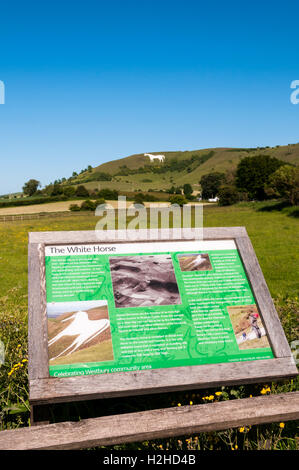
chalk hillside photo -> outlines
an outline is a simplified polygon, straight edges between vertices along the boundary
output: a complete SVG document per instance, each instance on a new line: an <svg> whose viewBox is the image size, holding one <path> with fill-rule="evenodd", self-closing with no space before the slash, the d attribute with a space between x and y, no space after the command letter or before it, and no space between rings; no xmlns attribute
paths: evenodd
<svg viewBox="0 0 299 470"><path fill-rule="evenodd" d="M100 302L102 305L88 309L82 309L79 302L77 302L77 310L72 312L62 313L67 306L63 305L59 313L55 316L48 316L49 366L87 362L97 362L113 360L113 354L110 325L107 303ZM56 304L56 313L59 312L59 304Z"/></svg>

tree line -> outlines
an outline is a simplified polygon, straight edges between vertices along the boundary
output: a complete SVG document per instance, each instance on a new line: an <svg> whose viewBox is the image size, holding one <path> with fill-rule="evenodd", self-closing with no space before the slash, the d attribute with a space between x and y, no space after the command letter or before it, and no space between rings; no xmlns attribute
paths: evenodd
<svg viewBox="0 0 299 470"><path fill-rule="evenodd" d="M228 205L233 204L239 201L254 200L259 201L274 198L283 198L292 205L298 205L299 201L299 168L293 165L267 155L245 156L239 163L235 171L231 171L226 173L217 172L213 172L203 176L200 181L202 192L202 199L206 199L218 197L220 205Z"/></svg>

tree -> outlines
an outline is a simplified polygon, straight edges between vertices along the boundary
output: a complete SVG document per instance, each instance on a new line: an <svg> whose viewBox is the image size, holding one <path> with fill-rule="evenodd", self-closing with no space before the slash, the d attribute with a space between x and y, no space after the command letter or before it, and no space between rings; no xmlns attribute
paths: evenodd
<svg viewBox="0 0 299 470"><path fill-rule="evenodd" d="M299 205L299 168L288 165L283 165L270 176L268 185L265 190L267 194L276 196L277 195L289 201L291 205Z"/></svg>
<svg viewBox="0 0 299 470"><path fill-rule="evenodd" d="M96 208L99 206L105 205L106 203L105 199L104 198L100 198L96 200L95 203Z"/></svg>
<svg viewBox="0 0 299 470"><path fill-rule="evenodd" d="M170 186L172 187L167 191L169 194L175 194L175 192L176 188L174 186Z"/></svg>
<svg viewBox="0 0 299 470"><path fill-rule="evenodd" d="M39 187L41 186L40 182L34 179L31 179L25 183L22 189L23 189L24 194L31 196L35 194L38 188Z"/></svg>
<svg viewBox="0 0 299 470"><path fill-rule="evenodd" d="M238 165L236 175L236 185L238 189L247 191L251 199L255 199L262 200L267 198L267 195L265 191L265 187L268 184L270 176L279 168L286 163L276 158L265 155L258 155L251 157L246 157L241 160Z"/></svg>
<svg viewBox="0 0 299 470"><path fill-rule="evenodd" d="M84 197L89 197L89 193L87 189L83 185L79 185L76 189L75 194L77 197L81 197L86 198Z"/></svg>
<svg viewBox="0 0 299 470"><path fill-rule="evenodd" d="M225 186L221 186L218 194L219 200L219 202L218 202L220 206L225 206L234 204L238 202L239 198L237 190L234 186L224 185Z"/></svg>
<svg viewBox="0 0 299 470"><path fill-rule="evenodd" d="M104 188L98 192L98 196L107 200L117 200L118 198L118 191L116 190L112 190L108 188Z"/></svg>
<svg viewBox="0 0 299 470"><path fill-rule="evenodd" d="M95 202L94 202L89 199L83 201L80 207L80 210L83 211L95 211L96 207Z"/></svg>
<svg viewBox="0 0 299 470"><path fill-rule="evenodd" d="M212 172L210 173L205 175L201 177L200 183L202 190L202 199L206 199L213 198L217 196L221 185L222 185L225 180L225 175L224 173L216 172Z"/></svg>
<svg viewBox="0 0 299 470"><path fill-rule="evenodd" d="M69 198L74 197L75 195L75 187L73 186L64 186L63 189L63 194Z"/></svg>
<svg viewBox="0 0 299 470"><path fill-rule="evenodd" d="M52 190L50 195L53 196L57 196L63 194L63 189L60 184L56 183L54 183Z"/></svg>
<svg viewBox="0 0 299 470"><path fill-rule="evenodd" d="M192 186L188 183L187 183L185 184L184 184L183 188L183 192L185 196L188 199L191 195L192 197L193 190Z"/></svg>
<svg viewBox="0 0 299 470"><path fill-rule="evenodd" d="M169 200L171 204L178 204L180 206L184 206L182 205L187 204L187 200L186 199L183 195L179 194L177 194L170 197Z"/></svg>

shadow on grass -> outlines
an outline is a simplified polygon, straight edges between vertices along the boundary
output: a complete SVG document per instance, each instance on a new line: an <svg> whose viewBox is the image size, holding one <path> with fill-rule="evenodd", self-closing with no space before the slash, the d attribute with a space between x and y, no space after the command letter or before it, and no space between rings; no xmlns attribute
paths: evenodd
<svg viewBox="0 0 299 470"><path fill-rule="evenodd" d="M287 216L292 217L298 218L299 216L299 210L298 206L293 206L287 201L277 201L275 202L267 203L263 206L257 209L258 212L271 212L275 211L284 212Z"/></svg>
<svg viewBox="0 0 299 470"><path fill-rule="evenodd" d="M263 206L256 210L259 212L265 212L280 211L287 208L291 208L292 207L290 203L287 201L277 201L274 203L265 203L267 204Z"/></svg>
<svg viewBox="0 0 299 470"><path fill-rule="evenodd" d="M299 218L299 208L298 208L296 209L295 209L288 214L288 216L292 217Z"/></svg>

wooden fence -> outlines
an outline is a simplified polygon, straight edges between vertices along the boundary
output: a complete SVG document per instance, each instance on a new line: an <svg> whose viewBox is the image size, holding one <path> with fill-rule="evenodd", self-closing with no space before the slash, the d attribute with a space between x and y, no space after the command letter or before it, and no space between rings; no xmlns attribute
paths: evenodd
<svg viewBox="0 0 299 470"><path fill-rule="evenodd" d="M224 401L207 404L177 407L152 410L86 419L76 422L65 422L53 424L33 426L29 428L22 428L0 432L0 450L52 449L79 449L155 439L178 436L191 435L197 433L222 430L241 426L295 420L299 418L299 391L290 393Z"/></svg>
<svg viewBox="0 0 299 470"><path fill-rule="evenodd" d="M36 219L51 218L62 217L79 216L94 215L94 213L92 212L82 211L84 212L78 211L73 211L75 212L68 211L64 211L66 212L48 212L33 214L24 214L10 215L6 215L0 216L0 222L8 222L19 221Z"/></svg>

